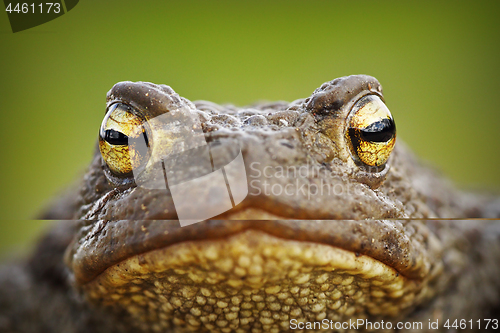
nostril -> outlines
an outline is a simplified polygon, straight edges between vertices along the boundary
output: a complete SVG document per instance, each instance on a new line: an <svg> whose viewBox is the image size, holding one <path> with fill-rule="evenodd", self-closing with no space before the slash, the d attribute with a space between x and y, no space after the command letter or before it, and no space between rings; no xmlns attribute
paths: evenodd
<svg viewBox="0 0 500 333"><path fill-rule="evenodd" d="M281 142L280 140L280 144L286 147L291 149L295 148L294 144L289 141L282 140Z"/></svg>

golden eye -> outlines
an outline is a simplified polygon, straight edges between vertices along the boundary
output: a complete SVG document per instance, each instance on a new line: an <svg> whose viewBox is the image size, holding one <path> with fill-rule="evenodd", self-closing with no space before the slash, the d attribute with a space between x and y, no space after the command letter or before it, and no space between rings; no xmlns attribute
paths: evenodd
<svg viewBox="0 0 500 333"><path fill-rule="evenodd" d="M369 166L381 166L386 163L394 147L396 136L396 129L394 121L390 112L381 99L375 95L368 95L363 97L354 105L350 115L346 136L347 140L350 144L351 151L355 159Z"/></svg>
<svg viewBox="0 0 500 333"><path fill-rule="evenodd" d="M147 129L147 124L135 113L133 108L124 104L116 103L111 106L103 120L99 133L99 146L102 157L113 174L117 176L127 176L132 174L133 169L137 169L145 164L149 158L150 149L149 148L149 137Z"/></svg>

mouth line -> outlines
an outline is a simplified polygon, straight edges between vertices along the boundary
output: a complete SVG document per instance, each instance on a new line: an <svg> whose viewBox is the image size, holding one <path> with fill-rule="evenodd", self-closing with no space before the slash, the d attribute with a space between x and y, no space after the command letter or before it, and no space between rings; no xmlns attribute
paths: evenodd
<svg viewBox="0 0 500 333"><path fill-rule="evenodd" d="M126 312L140 325L158 325L165 329L173 323L193 325L199 327L216 314L224 313L229 306L234 314L242 317L251 316L260 322L267 311L289 311L290 316L300 318L302 312L307 316L341 315L345 318L353 318L361 313L394 317L409 310L429 298L425 280L407 278L391 267L369 256L324 244L280 238L259 230L247 229L224 238L181 242L129 257L109 267L92 280L79 286L88 301L98 306L103 306ZM251 307L260 311L250 314Z"/></svg>
<svg viewBox="0 0 500 333"><path fill-rule="evenodd" d="M81 228L80 233L66 251L66 263L74 275L77 285L83 285L92 281L107 269L134 256L188 242L195 243L208 240L216 242L224 242L227 238L249 230L258 231L283 240L305 242L327 245L351 252L358 256L362 255L370 257L386 265L408 279L422 280L428 275L432 266L430 262L432 255L428 256L423 248L413 241L411 235L406 234L410 221L264 221L239 220L226 220L222 221L204 221L181 229L177 221L98 221ZM416 234L415 226L409 227Z"/></svg>

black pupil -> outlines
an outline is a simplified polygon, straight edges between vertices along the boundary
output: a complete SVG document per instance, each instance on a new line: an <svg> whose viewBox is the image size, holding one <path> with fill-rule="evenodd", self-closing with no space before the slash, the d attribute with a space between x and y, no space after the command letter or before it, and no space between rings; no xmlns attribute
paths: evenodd
<svg viewBox="0 0 500 333"><path fill-rule="evenodd" d="M112 129L107 129L109 130L105 130L104 140L113 145L128 145L128 136L122 133Z"/></svg>
<svg viewBox="0 0 500 333"><path fill-rule="evenodd" d="M371 124L365 128L360 131L362 137L365 141L374 142L386 142L393 138L395 133L395 124L393 120L386 118Z"/></svg>

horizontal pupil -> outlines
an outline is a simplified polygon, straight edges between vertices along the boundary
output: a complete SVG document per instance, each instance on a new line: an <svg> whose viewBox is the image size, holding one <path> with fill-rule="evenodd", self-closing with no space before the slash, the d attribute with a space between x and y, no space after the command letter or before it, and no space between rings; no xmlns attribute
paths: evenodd
<svg viewBox="0 0 500 333"><path fill-rule="evenodd" d="M365 128L360 130L361 136L365 141L374 142L386 142L393 138L395 133L395 125L392 119L386 118L371 124Z"/></svg>
<svg viewBox="0 0 500 333"><path fill-rule="evenodd" d="M115 145L128 145L128 136L122 133L112 129L109 129L105 131L105 133L104 140L110 144Z"/></svg>

